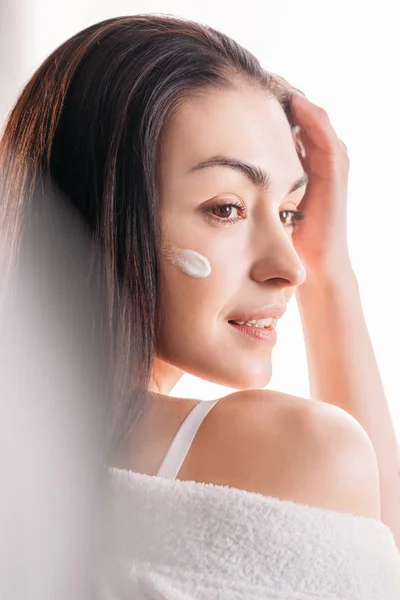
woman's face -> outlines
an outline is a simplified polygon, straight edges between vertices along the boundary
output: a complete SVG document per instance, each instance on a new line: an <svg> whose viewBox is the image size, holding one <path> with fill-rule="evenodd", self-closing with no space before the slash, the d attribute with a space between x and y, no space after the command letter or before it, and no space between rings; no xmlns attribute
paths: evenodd
<svg viewBox="0 0 400 600"><path fill-rule="evenodd" d="M278 101L257 88L242 84L234 90L206 91L183 104L166 129L163 144L159 154L158 181L164 246L193 250L207 258L211 266L211 274L197 279L185 273L164 254L161 258L160 290L162 310L155 368L162 380L180 370L213 382L238 389L261 388L267 385L271 377L271 356L273 344L254 339L236 329L228 321L275 304L285 306L296 289L305 279L305 270L292 243L293 215L282 212L296 210L305 193L305 185L289 193L295 181L303 176L304 172L296 151L290 126ZM214 157L223 157L242 161L270 174L270 184L268 190L253 182L241 171L227 166L211 166L193 170L198 164ZM158 380L160 390L163 383Z"/></svg>

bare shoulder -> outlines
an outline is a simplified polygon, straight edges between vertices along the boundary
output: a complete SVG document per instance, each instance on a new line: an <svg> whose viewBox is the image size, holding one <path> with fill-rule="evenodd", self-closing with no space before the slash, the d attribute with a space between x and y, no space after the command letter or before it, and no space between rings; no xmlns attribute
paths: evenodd
<svg viewBox="0 0 400 600"><path fill-rule="evenodd" d="M343 512L380 519L380 503L378 470L375 452L369 437L360 424L349 414L339 407L271 390L247 390L230 394L219 401L206 417L194 441L193 453L188 458L187 467L196 480L224 485Z"/></svg>

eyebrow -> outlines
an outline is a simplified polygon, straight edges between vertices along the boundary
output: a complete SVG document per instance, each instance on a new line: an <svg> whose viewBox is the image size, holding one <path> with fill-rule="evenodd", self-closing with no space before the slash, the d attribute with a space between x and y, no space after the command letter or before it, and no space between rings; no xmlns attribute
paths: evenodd
<svg viewBox="0 0 400 600"><path fill-rule="evenodd" d="M268 172L255 165L250 164L234 158L219 155L203 161L191 168L188 173L193 172L204 168L222 166L230 168L245 175L250 182L257 186L263 191L268 191L271 187L271 174ZM288 192L290 194L301 187L307 184L309 180L307 174L303 172L303 176L294 182Z"/></svg>

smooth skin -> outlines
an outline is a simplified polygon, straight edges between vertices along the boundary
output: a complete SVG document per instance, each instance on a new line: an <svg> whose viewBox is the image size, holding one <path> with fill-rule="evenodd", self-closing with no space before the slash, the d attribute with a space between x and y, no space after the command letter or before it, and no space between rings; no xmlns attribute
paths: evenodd
<svg viewBox="0 0 400 600"><path fill-rule="evenodd" d="M241 313L277 303L286 305L307 277L306 260L318 255L304 253L301 260L294 243L293 215L287 212L297 210L306 192L306 185L289 194L293 183L305 174L295 146L290 126L278 101L252 85L238 81L234 89L203 92L188 99L180 108L166 130L159 157L158 180L164 243L195 250L208 258L213 272L205 279L190 278L165 258L161 261L161 331L145 415L114 466L154 475L180 425L198 400L170 397L170 392L185 372L239 390L220 400L203 421L177 478L225 485L338 511L380 518L379 481L375 453L368 435L355 419L338 407L270 390L263 389L271 379L273 346L248 339L234 331L227 321ZM270 173L271 188L264 190L248 180L244 174L224 165L190 171L197 163L216 156L226 156L252 164Z"/></svg>

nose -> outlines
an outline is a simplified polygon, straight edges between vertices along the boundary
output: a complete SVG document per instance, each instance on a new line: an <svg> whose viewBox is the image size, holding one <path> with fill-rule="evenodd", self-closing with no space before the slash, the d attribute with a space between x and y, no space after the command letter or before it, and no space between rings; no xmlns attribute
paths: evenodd
<svg viewBox="0 0 400 600"><path fill-rule="evenodd" d="M290 234L286 231L281 224L276 227L270 227L267 234L263 233L261 245L257 250L257 254L252 266L251 276L253 280L262 283L266 281L273 283L273 279L280 283L282 287L297 287L304 283L306 276L306 270L300 259L298 254L294 247Z"/></svg>

